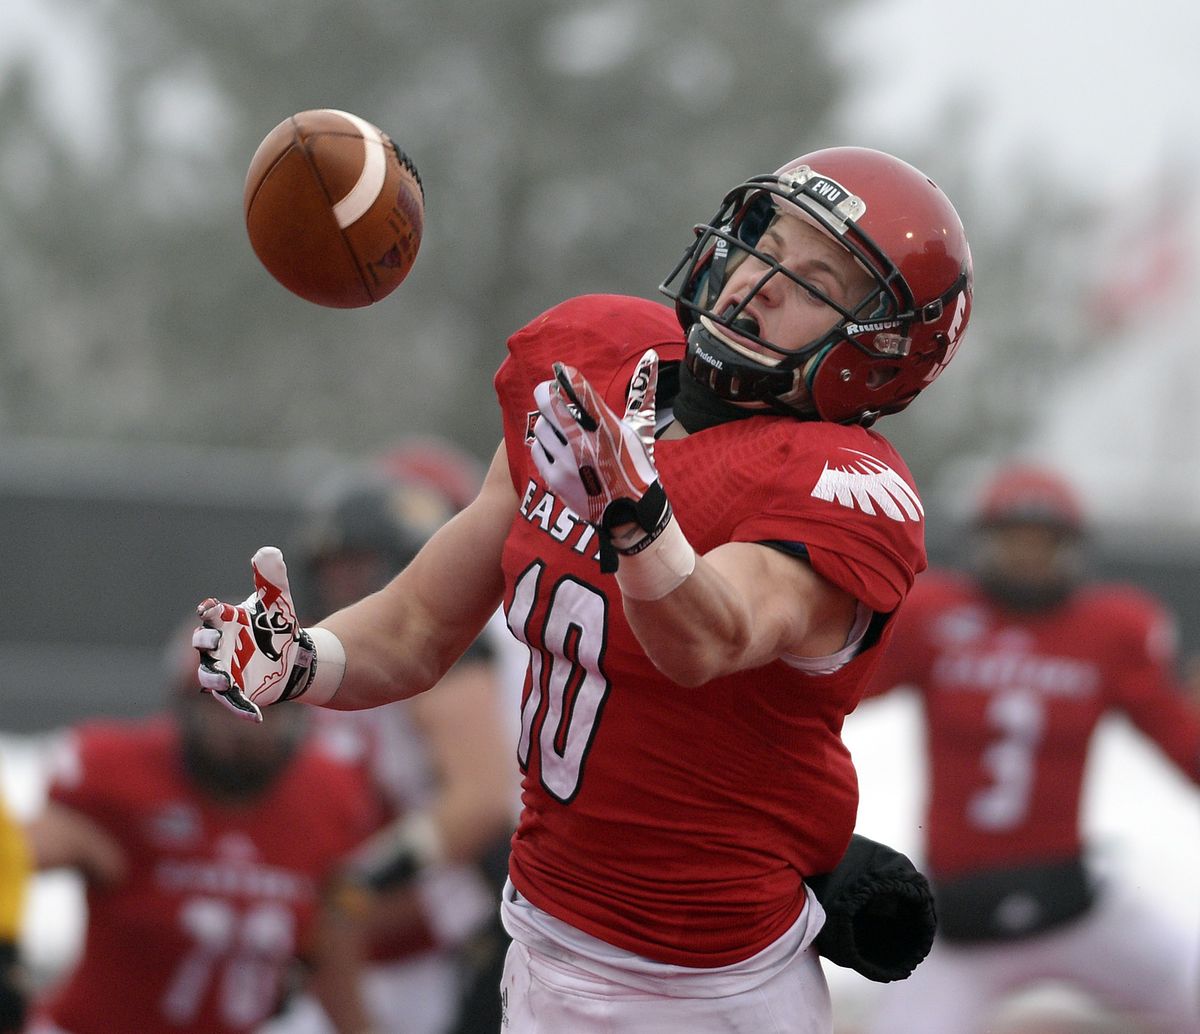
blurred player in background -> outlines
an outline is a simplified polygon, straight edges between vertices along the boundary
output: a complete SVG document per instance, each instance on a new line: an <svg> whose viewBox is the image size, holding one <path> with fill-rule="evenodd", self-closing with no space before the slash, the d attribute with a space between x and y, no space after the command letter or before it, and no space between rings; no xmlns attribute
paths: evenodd
<svg viewBox="0 0 1200 1034"><path fill-rule="evenodd" d="M483 635L442 679L439 691L361 712L320 712L320 735L365 765L382 805L385 824L357 855L351 871L369 897L363 901L372 962L363 987L376 1028L385 1034L447 1034L474 967L503 954L503 944L490 945L518 804L513 723L520 683L505 700L498 685L500 653L518 645L501 625L507 647ZM408 563L426 541L479 488L475 468L450 445L426 439L390 451L371 472L353 472L337 481L306 517L293 554L301 559L296 578L306 588L299 598L312 600L314 620L380 589ZM301 1001L270 1028L270 1034L318 1034L330 1028L311 1001ZM473 1003L470 1017L496 1031L499 1021L498 972L486 979L496 1003L488 1010Z"/></svg>
<svg viewBox="0 0 1200 1034"><path fill-rule="evenodd" d="M74 867L86 878L86 940L77 967L41 1001L31 1029L38 1034L249 1034L277 1009L298 956L311 964L311 984L337 1019L338 1034L365 1034L369 1029L358 995L352 927L335 903L334 873L343 858L370 830L373 818L368 791L357 770L325 756L307 739L308 708L280 707L262 725L251 726L215 709L195 687L195 668L180 662L189 651L176 638L168 649L170 713L137 722L84 724L69 732L55 751L46 809L29 826L31 848L38 868Z"/></svg>
<svg viewBox="0 0 1200 1034"><path fill-rule="evenodd" d="M926 860L937 898L939 929L935 950L909 981L886 989L873 1034L973 1034L987 1030L989 1015L1005 997L1038 980L1067 980L1104 1007L1173 1034L1200 1031L1199 931L1181 927L1115 886L1097 885L1081 841L1081 792L1089 748L1099 720L1111 711L1123 714L1189 778L1200 783L1200 713L1178 677L1174 622L1157 601L1133 586L1093 582L1084 575L1085 520L1078 497L1061 474L1042 467L1016 464L1001 469L984 489L973 519L974 564L963 573L926 573L918 581L898 617L896 633L868 692L877 694L896 686L915 686L922 700L929 769Z"/></svg>
<svg viewBox="0 0 1200 1034"><path fill-rule="evenodd" d="M631 296L589 295L559 303L513 334L495 381L505 432L480 492L385 588L306 629L299 627L280 550L266 546L253 557L255 593L238 606L205 599L196 636L203 684L251 721L271 702L303 695L313 704L354 711L422 693L438 683L503 603L510 630L531 650L518 745L523 803L501 910L512 938L502 984L502 1028L509 1034L608 1032L827 1034L833 1027L828 987L814 946L826 914L805 879L837 867L851 840L857 806L856 774L840 733L890 632L891 617L925 564L922 507L902 458L870 425L906 406L940 374L959 346L968 323L973 285L969 246L954 207L929 177L889 154L850 147L821 150L738 184L695 234L664 288L676 309ZM275 628L265 651L240 652L247 627Z"/></svg>
<svg viewBox="0 0 1200 1034"><path fill-rule="evenodd" d="M27 988L21 967L20 950L21 925L30 869L29 852L24 833L9 811L4 796L0 792L0 1034L18 1034L23 1028L26 1011Z"/></svg>

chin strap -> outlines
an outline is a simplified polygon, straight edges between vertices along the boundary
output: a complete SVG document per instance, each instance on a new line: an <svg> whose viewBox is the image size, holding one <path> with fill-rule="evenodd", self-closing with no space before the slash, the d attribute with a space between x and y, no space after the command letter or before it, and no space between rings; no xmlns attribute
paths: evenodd
<svg viewBox="0 0 1200 1034"><path fill-rule="evenodd" d="M680 366L679 377L679 389L673 404L674 416L689 434L693 433L724 423L748 418L759 412L722 399L696 378L689 361Z"/></svg>

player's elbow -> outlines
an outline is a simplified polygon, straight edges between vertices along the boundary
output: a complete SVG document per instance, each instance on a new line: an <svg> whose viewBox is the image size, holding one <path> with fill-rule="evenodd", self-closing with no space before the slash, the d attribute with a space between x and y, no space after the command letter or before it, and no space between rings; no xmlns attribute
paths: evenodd
<svg viewBox="0 0 1200 1034"><path fill-rule="evenodd" d="M735 670L737 666L732 662L729 653L713 649L711 644L691 649L679 649L677 643L670 648L646 651L658 670L673 682L685 688L696 688Z"/></svg>

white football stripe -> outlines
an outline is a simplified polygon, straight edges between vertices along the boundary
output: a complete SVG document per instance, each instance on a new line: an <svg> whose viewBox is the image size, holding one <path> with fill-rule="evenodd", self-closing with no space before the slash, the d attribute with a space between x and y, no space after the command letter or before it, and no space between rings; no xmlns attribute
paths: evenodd
<svg viewBox="0 0 1200 1034"><path fill-rule="evenodd" d="M385 143L382 132L368 122L353 114L335 109L323 109L346 119L358 129L363 138L365 154L363 166L359 179L347 194L335 203L332 210L339 228L344 229L362 217L372 206L382 190L386 176Z"/></svg>

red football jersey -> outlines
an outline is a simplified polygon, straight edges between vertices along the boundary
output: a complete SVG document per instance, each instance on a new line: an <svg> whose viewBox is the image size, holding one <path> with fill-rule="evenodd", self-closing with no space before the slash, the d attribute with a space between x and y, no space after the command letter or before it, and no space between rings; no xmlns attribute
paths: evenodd
<svg viewBox="0 0 1200 1034"><path fill-rule="evenodd" d="M334 862L362 838L370 818L365 786L352 770L311 749L302 749L274 786L254 800L224 806L199 793L183 771L177 732L173 722L158 719L130 725L96 724L79 729L51 785L51 798L93 819L121 845L130 866L127 878L116 888L88 888L86 942L77 967L46 1004L53 1021L73 1034L238 1034L254 1030L279 1002L287 969L309 936L321 885Z"/></svg>
<svg viewBox="0 0 1200 1034"><path fill-rule="evenodd" d="M504 418L507 456L520 505L505 545L506 611L513 633L532 648L519 743L524 809L515 837L510 876L520 892L545 911L604 941L664 963L717 967L747 958L783 934L804 907L803 876L833 868L849 840L857 807L857 779L840 735L844 715L855 706L878 649L868 649L834 675L807 676L781 661L688 690L669 681L647 660L625 618L614 577L600 573L595 532L551 494L540 479L527 444L535 384L551 377L555 359L579 368L616 412L623 412L629 379L642 352L653 346L664 363L682 358L684 341L672 310L646 300L591 295L556 306L514 336L496 381ZM801 543L818 571L880 613L895 609L924 563L922 511L906 468L886 440L869 430L765 414L656 444L655 462L682 529L701 554L729 541Z"/></svg>
<svg viewBox="0 0 1200 1034"><path fill-rule="evenodd" d="M1200 720L1173 677L1175 662L1173 621L1152 598L1130 586L1096 584L1076 591L1062 606L1042 613L1020 613L998 606L965 576L930 572L921 577L896 618L894 634L868 691L875 694L901 684L917 687L922 695L930 774L926 835L930 871L943 876L1014 864L1065 859L1081 853L1080 802L1088 744L1102 715L1120 710L1194 780L1200 781Z"/></svg>

